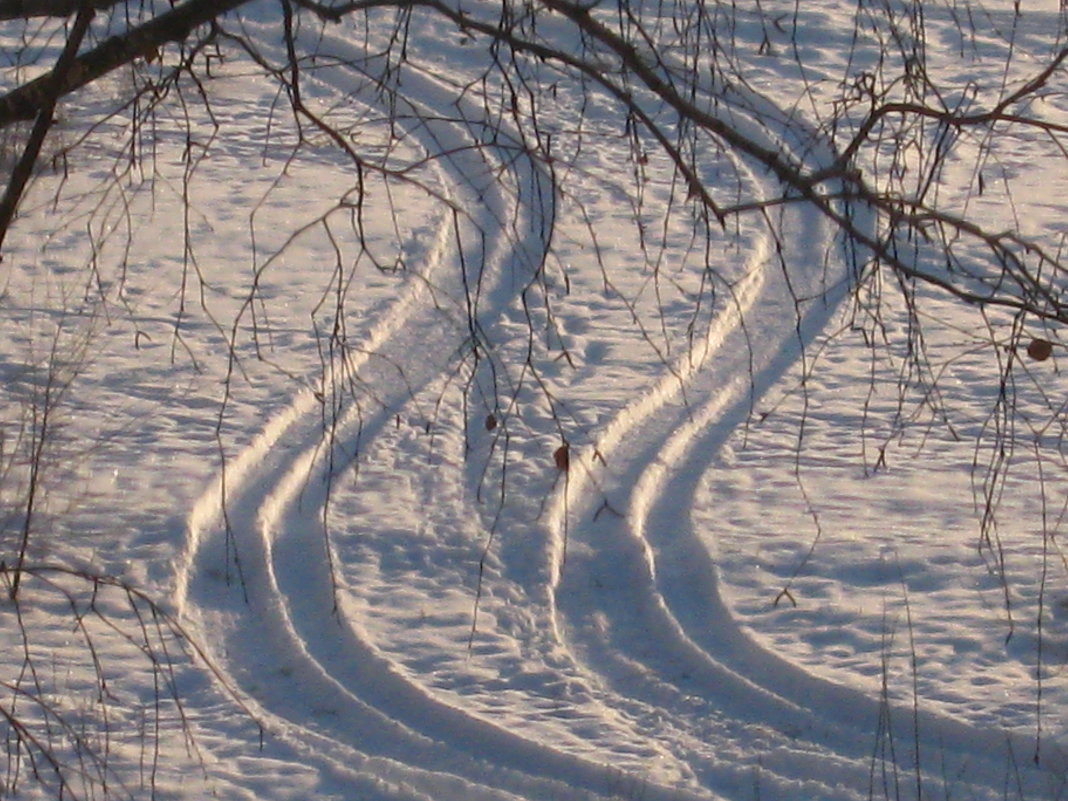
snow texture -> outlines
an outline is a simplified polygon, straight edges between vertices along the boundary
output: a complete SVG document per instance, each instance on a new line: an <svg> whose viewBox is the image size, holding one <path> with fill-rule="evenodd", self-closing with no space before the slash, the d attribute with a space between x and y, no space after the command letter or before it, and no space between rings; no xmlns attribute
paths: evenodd
<svg viewBox="0 0 1068 801"><path fill-rule="evenodd" d="M659 799L1063 798L1068 770L1068 583L1053 531L1064 504L1063 472L1036 477L1043 456L1023 452L1002 493L996 566L978 544L976 454L998 373L980 352L951 357L938 388L958 415L953 437L921 412L903 422L900 364L880 361L850 326L856 259L816 210L801 204L774 209L774 227L749 219L706 244L666 209L677 192L667 160L652 152L642 185L651 246L636 246L622 117L607 97L560 95L551 120L562 147L582 145L582 172L534 161L506 114L489 121L474 83L487 55L459 32L413 13L411 39L424 52L399 74L406 105L386 107L370 85L381 67L341 25L302 31L320 66L307 72L306 100L411 180L366 176L363 243L353 243L336 198L354 195L354 167L327 144L299 149L272 87L242 58L221 66L212 90L218 131L202 119L192 157L179 125L153 133L154 181L130 173L104 128L68 155L65 173L38 176L2 266L4 442L55 392L55 419L31 559L114 574L163 602L205 657L173 655L174 702L153 719L157 681L126 638L96 635L111 697L92 700L96 679L61 592L45 581L28 585L21 608L0 607L6 676L35 655L36 683L91 731L110 730L109 761L133 797L443 801ZM840 77L876 55L878 40L855 41L855 7L825 1L735 12L734 39L749 85L704 87L718 115L759 142L819 168L835 156L816 122ZM1048 51L1062 22L1057 8L977 9L971 42L960 35L952 5L927 9L930 68L980 84L1003 79L1008 27L1022 75ZM1018 205L1011 208L993 192L966 200L1036 231L1063 232L1064 172L1041 175L1025 141L1007 141L998 166ZM753 200L778 195L772 176L740 155L709 153L703 176ZM930 353L960 353L975 316L934 297ZM243 32L277 63L285 58L271 7L242 9ZM90 92L73 102L58 136L72 142L97 101ZM1030 364L1049 396L1064 390L1053 361ZM903 335L907 316L887 309L888 337ZM23 778L13 798L50 792ZM844 209L863 230L874 225L862 209ZM4 521L5 552L22 523ZM108 611L129 622L132 607L115 602ZM949 166L967 184L970 163ZM87 231L110 245L93 252Z"/></svg>

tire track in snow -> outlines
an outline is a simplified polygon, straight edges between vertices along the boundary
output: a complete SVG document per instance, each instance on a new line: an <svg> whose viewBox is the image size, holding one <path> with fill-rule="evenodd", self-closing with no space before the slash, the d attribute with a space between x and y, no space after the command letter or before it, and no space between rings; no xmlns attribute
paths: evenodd
<svg viewBox="0 0 1068 801"><path fill-rule="evenodd" d="M662 502L673 509L687 508L690 496L663 488L696 438L710 430L724 439L748 416L751 401L796 361L797 339L820 332L847 284L849 267L843 260L832 276L818 270L829 237L816 210L808 209L776 240L768 231L749 255L744 278L720 294L730 298L700 342L676 360L658 383L613 419L597 442L577 459L566 487L557 494L546 521L555 534L554 598L558 606L560 636L625 705L664 712L677 742L691 742L689 753L680 754L707 788L735 793L752 791L752 765L735 757L746 750L746 722L757 718L769 731L793 729L805 714L805 703L783 696L772 683L755 682L721 663L716 652L698 648L683 630L659 587L657 544L644 533L650 506ZM767 103L745 112L759 98L734 95L730 123L769 148L812 144L810 130L792 130L785 114ZM834 751L823 751L819 771L775 778L775 769L764 766L763 781L781 791L798 791L797 782L807 781L806 794L831 792L826 777L842 771ZM799 326L794 297L816 297L820 310ZM626 510L623 523L609 515L595 515L602 497L594 482L599 482L613 508ZM781 125L782 137L774 138L757 120L758 115ZM782 265L806 265L810 275L786 276ZM735 165L757 186L756 172L740 161ZM694 460L709 459L720 443L714 442ZM733 755L723 760L708 757L716 751ZM854 781L867 773L847 770ZM565 540L573 546L564 559ZM607 468L596 467L602 456Z"/></svg>
<svg viewBox="0 0 1068 801"><path fill-rule="evenodd" d="M1001 798L1014 755L1024 765L1012 768L1015 780L1037 793L1048 788L1041 773L1026 775L1034 743L1027 738L984 730L919 709L884 706L868 693L821 679L758 645L739 628L718 591L715 562L694 528L691 512L701 480L734 430L748 421L754 403L799 360L801 352L826 328L847 290L853 267L815 207L788 210L781 218L781 256L764 249L751 258L764 264L732 290L734 301L695 349L684 355L654 389L623 410L578 461L574 476L556 496L547 520L556 537L554 594L561 636L590 670L620 697L665 714L680 745L690 739L693 750L684 756L706 788L734 795L769 792L776 797L865 798L872 792L876 730L883 714L901 739L901 769L911 772L912 733L939 744L919 756L927 793L949 775L977 797ZM758 95L734 89L734 124L769 148L787 147L806 157L814 170L831 163L833 155L819 134ZM621 521L597 514L603 491L613 508L626 510ZM1064 757L1046 746L1047 768L1064 772ZM861 230L874 229L864 210L851 210ZM564 569L563 542L585 546L569 552ZM718 752L742 758L742 764L709 756ZM838 248L841 257L823 265L829 249ZM757 737L744 731L755 718L759 723Z"/></svg>
<svg viewBox="0 0 1068 801"><path fill-rule="evenodd" d="M795 275L793 292L820 297L799 321L769 238L760 241L744 278L730 289L734 306L720 314L705 338L658 385L614 419L597 443L612 469L611 500L628 513L625 525L590 521L595 494L583 474L594 469L591 453L575 454L569 482L549 510L548 594L554 635L601 693L604 702L650 739L662 731L695 778L688 791L644 783L639 794L648 799L704 799L719 792L746 798L753 790L752 752L763 749L762 788L786 797L857 798L867 782L876 702L862 694L818 680L759 648L735 627L715 588L714 565L697 538L686 509L713 454L748 414L751 394L758 396L795 361L797 347L823 328L844 288L847 264L832 276L815 272L827 243L812 234L823 222L810 210L788 220L787 264L813 268ZM226 505L248 581L249 606L209 574L225 557L221 486L207 492L190 515L190 551L178 602L215 639L214 654L238 686L251 693L271 732L309 764L319 765L347 788L377 797L452 799L543 797L574 799L611 796L620 776L612 768L497 724L418 684L376 646L346 594L331 594L321 522L331 479L323 450L323 408L309 391L271 421L255 443L227 467ZM404 76L405 92L422 100L425 123L410 132L433 149L452 154L441 164L457 205L483 209L464 260L485 265L478 277L480 318L489 327L539 261L553 192L535 166L492 149L469 150L470 132L435 82L408 70ZM423 275L381 318L364 350L406 363L410 387L403 387L364 356L349 366L375 386L383 406L343 420L333 434L339 454L375 440L402 406L440 374L439 354L457 349L467 330L437 308L436 300L464 296L446 219ZM736 123L773 146L811 146L810 132L754 95L735 96ZM741 322L756 313L775 324L750 342ZM339 73L321 73L318 78L342 95L354 88ZM837 704L873 713L855 722L826 711ZM343 59L363 57L348 44L328 36L324 41ZM571 551L563 571L564 528L589 551ZM970 737L970 731L947 725L940 729L952 743ZM763 116L783 132L779 138L753 120ZM525 232L521 242L510 240L516 214ZM639 729L659 715L663 729ZM683 385L689 404L678 402Z"/></svg>
<svg viewBox="0 0 1068 801"><path fill-rule="evenodd" d="M618 772L604 764L574 756L522 736L444 701L405 677L364 632L344 592L334 595L322 521L334 468L325 450L354 455L393 421L395 412L441 373L441 354L457 351L469 333L465 325L442 313L438 300L465 296L464 270L483 265L465 281L478 286L478 318L485 329L539 266L553 204L553 190L534 162L502 151L505 144L471 148L468 127L454 117L465 112L432 80L409 69L403 77L406 100L420 96L425 107L412 106L412 135L423 139L429 151L449 154L442 162L447 184L457 192L452 201L475 217L474 245L450 246L451 221L443 221L426 271L382 316L361 353L345 367L375 387L376 410L352 409L330 434L331 445L324 446L324 411L315 394L308 390L271 421L251 445L226 467L225 481L205 493L190 514L188 555L179 569L178 610L196 622L215 659L236 686L248 693L272 736L279 736L301 758L357 786L374 787L377 794L418 799L542 797L583 800L618 783ZM243 587L224 587L218 573L227 556L227 537L242 558ZM363 55L346 42L328 36L321 39L333 55L358 61ZM405 384L375 368L371 353L405 367ZM323 72L316 78L344 95L354 88L343 76ZM646 799L687 799L686 793L646 785ZM346 377L327 369L321 396L332 397L331 387ZM509 230L521 229L518 242Z"/></svg>

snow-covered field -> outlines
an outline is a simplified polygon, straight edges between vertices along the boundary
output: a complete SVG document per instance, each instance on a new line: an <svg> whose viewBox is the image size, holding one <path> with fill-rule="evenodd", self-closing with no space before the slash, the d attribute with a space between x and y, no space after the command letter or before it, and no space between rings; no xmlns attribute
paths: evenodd
<svg viewBox="0 0 1068 801"><path fill-rule="evenodd" d="M113 108L129 78L120 73L65 104L52 148L75 145L34 183L0 265L0 457L5 581L27 530L32 572L23 577L19 602L0 605L0 670L5 706L74 770L66 794L172 799L336 799L466 801L517 799L1061 799L1068 793L1068 571L1058 538L1068 499L1059 448L1064 390L1058 359L1016 361L1009 418L997 410L1010 324L919 289L925 363L914 360L915 326L887 280L852 291L855 263L825 219L801 204L739 219L707 236L681 208L686 192L653 142L630 139L614 101L561 81L538 119L569 159L531 160L495 83L478 81L490 58L484 44L417 11L407 22L411 52L393 105L370 85L377 63L364 57L394 29L374 11L363 21L307 27L304 101L372 165L362 171L321 132L307 128L300 143L284 98L235 47L212 70L210 115L191 84L171 93L128 150L128 110L81 139L94 114ZM757 141L826 163L831 147L816 131L847 78L873 66L897 5L772 2L720 10L743 85L720 91L719 113ZM926 67L941 83L991 92L1033 75L1063 44L1064 19L1054 5L926 4ZM1015 136L962 146L946 164L943 204L1061 246L1068 169L1047 140ZM53 767L8 723L1 799L58 797ZM776 196L768 173L734 153L708 152L701 177L730 203ZM225 23L281 64L278 10L262 2ZM1060 74L1041 101L1051 120L1068 120ZM3 37L11 53L27 34L12 22ZM997 525L981 526L990 494Z"/></svg>

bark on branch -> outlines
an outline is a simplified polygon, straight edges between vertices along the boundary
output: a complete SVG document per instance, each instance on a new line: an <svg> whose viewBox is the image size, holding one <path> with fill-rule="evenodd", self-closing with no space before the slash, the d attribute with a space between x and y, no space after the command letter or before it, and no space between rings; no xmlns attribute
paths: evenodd
<svg viewBox="0 0 1068 801"><path fill-rule="evenodd" d="M68 17L87 5L98 12L116 5L119 0L92 0L88 3L77 0L0 0L0 21L18 19L25 19L37 17Z"/></svg>
<svg viewBox="0 0 1068 801"><path fill-rule="evenodd" d="M76 58L67 72L58 83L50 73L20 86L0 98L0 129L18 121L34 119L50 100L60 99L139 57L152 57L165 43L185 40L198 27L248 2L248 0L190 0L123 34L112 37Z"/></svg>

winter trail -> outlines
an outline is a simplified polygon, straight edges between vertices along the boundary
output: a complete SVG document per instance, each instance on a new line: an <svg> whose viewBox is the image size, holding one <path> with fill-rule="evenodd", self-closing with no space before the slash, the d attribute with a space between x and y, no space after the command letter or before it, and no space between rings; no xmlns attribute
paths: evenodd
<svg viewBox="0 0 1068 801"><path fill-rule="evenodd" d="M985 730L907 705L888 707L867 692L820 679L755 643L737 624L717 588L717 567L692 520L703 476L721 467L719 453L732 432L752 418L757 401L792 368L804 361L806 350L831 321L857 267L812 206L787 211L776 222L775 245L754 254L754 272L731 291L733 301L707 336L653 389L618 414L578 462L581 468L555 498L547 522L556 535L554 598L560 632L589 670L633 707L655 709L670 722L671 737L686 743L678 728L691 733L688 762L709 787L730 795L751 793L754 782L777 797L861 798L871 782L879 721L916 744L938 742L926 750L900 746L893 766L919 776L907 792L946 792L946 771L975 798L999 798L1009 771L1030 792L1040 796L1066 765L1055 744L1046 744L1038 770L1029 759L1036 746L1032 738ZM735 116L731 122L768 147L797 148L816 170L834 159L818 133L754 92L734 89L734 103L751 117ZM749 715L762 720L759 752L739 723ZM864 231L873 225L864 208L841 209ZM622 515L602 514L608 503ZM685 375L685 396L676 376Z"/></svg>
<svg viewBox="0 0 1068 801"><path fill-rule="evenodd" d="M711 321L580 448L544 505L545 477L527 461L503 485L520 500L505 510L480 498L485 466L463 456L485 413L440 388L452 380L456 355L514 325L518 303L549 249L557 190L545 168L526 153L520 134L481 118L485 109L413 67L402 75L409 107L392 111L436 162L444 196L459 215L443 214L426 262L341 365L325 369L317 389L297 395L201 498L188 518L189 542L178 585L178 604L229 679L248 696L281 751L334 777L341 792L400 799L693 799L772 797L858 799L866 797L873 766L871 732L882 710L876 698L820 680L754 644L733 621L717 590L714 564L700 542L689 514L699 483L731 431L747 421L754 401L801 358L846 293L854 266L814 208L790 208L751 241L737 279L717 287L720 307ZM758 142L804 155L815 169L834 157L815 131L750 90L719 90L721 114ZM895 726L921 725L940 739L944 763L962 769L1005 743L1000 736L910 710L895 712ZM358 96L366 78L337 65L317 72L316 81L341 97ZM440 437L440 454L424 460L404 422L422 417L433 408L426 435ZM754 165L733 159L753 195L775 197L780 190ZM342 38L326 35L315 46L341 64L361 62L362 54ZM479 622L468 636L479 546L485 546L487 570ZM972 797L997 798L1000 765L968 776ZM450 617L435 639L405 650L403 637L418 638L418 625ZM355 375L364 392L335 410L323 405ZM389 565L419 556L424 569L397 580ZM421 592L427 606L415 620L414 605L389 605ZM404 553L399 534L418 526L417 546ZM351 501L346 531L332 523ZM231 551L241 558L240 575L229 568ZM938 766L924 762L915 771L926 778ZM370 508L399 510L394 522ZM353 499L369 487L365 507Z"/></svg>
<svg viewBox="0 0 1068 801"><path fill-rule="evenodd" d="M484 329L538 268L555 193L537 166L521 156L518 140L473 148L463 102L456 107L434 80L409 71L405 76L405 92L427 104L400 116L420 120L412 132L430 152L447 154L441 162L452 205L469 213L471 224L456 245L454 219L444 217L430 259L406 293L384 311L358 357L324 373L319 390L301 393L225 471L218 485L204 494L189 517L189 548L179 584L178 609L197 624L217 661L237 687L246 689L270 736L279 738L298 755L358 784L375 775L395 787L399 797L448 797L489 799L551 794L555 798L584 798L614 784L618 773L609 766L557 751L443 701L403 675L369 640L331 567L345 556L333 552L322 524L337 464L355 456L396 419L397 411L439 375L442 355L460 351L469 333L460 299L469 298ZM335 395L337 385L357 373L376 403L350 409L324 428L323 398ZM354 89L342 72L319 77L342 95ZM327 40L334 55L359 58L343 40ZM270 690L247 690L260 674L272 676ZM674 790L649 788L648 798L680 798ZM387 365L404 363L404 383L398 382ZM241 566L226 568L232 550ZM483 754L493 755L489 772Z"/></svg>

